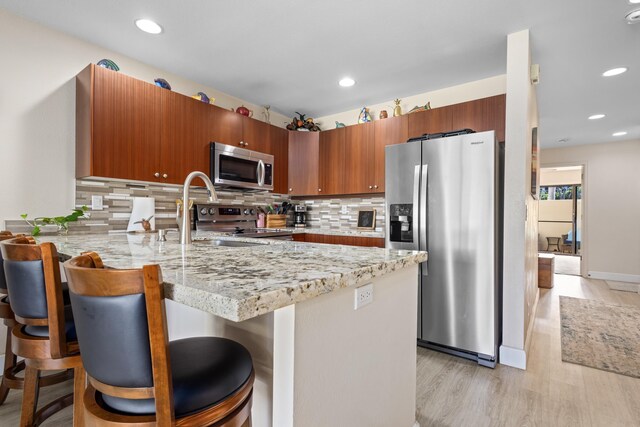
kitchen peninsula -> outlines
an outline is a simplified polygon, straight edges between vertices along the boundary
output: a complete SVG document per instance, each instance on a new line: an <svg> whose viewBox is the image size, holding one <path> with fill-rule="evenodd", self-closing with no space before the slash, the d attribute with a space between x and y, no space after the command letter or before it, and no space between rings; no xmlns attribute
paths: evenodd
<svg viewBox="0 0 640 427"><path fill-rule="evenodd" d="M202 335L225 336L240 342L251 351L256 371L253 412L253 426L315 426L338 425L361 426L412 426L415 420L416 385L417 265L428 258L425 252L406 251L219 236L214 233L197 232L191 246L181 247L176 233L170 233L166 242L158 242L155 234L130 234L43 236L38 240L55 242L62 260L88 250L98 251L107 266L115 268L131 268L155 263L161 265L164 281L170 339ZM355 288L369 283L373 284L373 302L354 310ZM223 246L230 241L234 244L255 243L246 247Z"/></svg>

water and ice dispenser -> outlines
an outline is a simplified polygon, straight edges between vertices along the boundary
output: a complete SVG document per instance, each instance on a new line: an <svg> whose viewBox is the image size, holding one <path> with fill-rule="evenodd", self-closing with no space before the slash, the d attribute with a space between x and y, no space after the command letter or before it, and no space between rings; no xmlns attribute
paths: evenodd
<svg viewBox="0 0 640 427"><path fill-rule="evenodd" d="M400 242L413 243L413 226L414 228L413 219L413 204L392 204L389 205L390 233L389 237L391 242Z"/></svg>

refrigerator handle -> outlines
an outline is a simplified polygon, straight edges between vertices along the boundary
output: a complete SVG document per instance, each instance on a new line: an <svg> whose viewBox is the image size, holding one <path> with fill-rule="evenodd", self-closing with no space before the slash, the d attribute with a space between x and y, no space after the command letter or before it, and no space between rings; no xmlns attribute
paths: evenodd
<svg viewBox="0 0 640 427"><path fill-rule="evenodd" d="M419 243L419 225L420 209L419 205L420 185L420 173L421 165L417 164L419 165L415 165L414 171L413 204L413 242L416 250L421 250Z"/></svg>
<svg viewBox="0 0 640 427"><path fill-rule="evenodd" d="M421 181L420 185L421 189L419 211L419 227L420 231L419 236L419 246L421 251L428 251L428 205L427 201L428 195L428 164L422 164ZM427 275L428 261L422 264L423 274Z"/></svg>

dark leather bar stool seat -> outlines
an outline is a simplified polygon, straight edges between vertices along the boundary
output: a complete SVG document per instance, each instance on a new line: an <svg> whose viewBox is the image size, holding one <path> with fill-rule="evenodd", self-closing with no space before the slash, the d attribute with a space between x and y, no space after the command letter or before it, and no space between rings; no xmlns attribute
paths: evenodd
<svg viewBox="0 0 640 427"><path fill-rule="evenodd" d="M159 265L149 265L139 269L123 270L105 269L99 256L93 252L67 261L64 265L70 288L70 295L81 352L89 383L84 398L87 423L98 426L133 425L138 426L250 426L254 373L251 355L242 345L229 339L213 337L188 338L169 342L163 303L164 290Z"/></svg>
<svg viewBox="0 0 640 427"><path fill-rule="evenodd" d="M84 426L82 398L84 393L86 380L77 342L70 308L64 306L64 302L58 255L55 246L51 243L36 245L33 238L23 236L3 241L0 245L10 306L14 314L15 322L11 332L11 346L14 356L23 357L26 365L23 386L23 394L20 427L36 426L60 410L74 404L73 426ZM74 392L54 400L38 409L39 388L42 384L41 371L68 371L61 373L69 378L69 370L73 371L74 385Z"/></svg>
<svg viewBox="0 0 640 427"><path fill-rule="evenodd" d="M12 329L17 324L10 303L4 270L4 261L0 250L0 317L6 327L5 356L4 365L2 372L2 378L0 382L0 404L4 403L11 389L21 390L24 386L24 378L18 375L25 369L26 365L24 361L18 362L17 357L12 350ZM66 371L41 377L38 384L42 387L57 384L72 378L72 371ZM12 239L16 237L11 232L5 231L0 231L0 241ZM65 283L63 283L63 299L69 304L68 286L64 292Z"/></svg>

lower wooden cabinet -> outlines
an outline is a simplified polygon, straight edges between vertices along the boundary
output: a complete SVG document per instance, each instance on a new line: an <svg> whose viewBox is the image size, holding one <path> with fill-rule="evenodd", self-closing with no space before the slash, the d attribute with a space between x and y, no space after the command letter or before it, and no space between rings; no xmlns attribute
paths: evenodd
<svg viewBox="0 0 640 427"><path fill-rule="evenodd" d="M293 237L294 241L299 241L313 243L336 244L341 245L385 248L385 238L378 238L354 236L334 235L316 234L306 233L302 234L294 234Z"/></svg>

